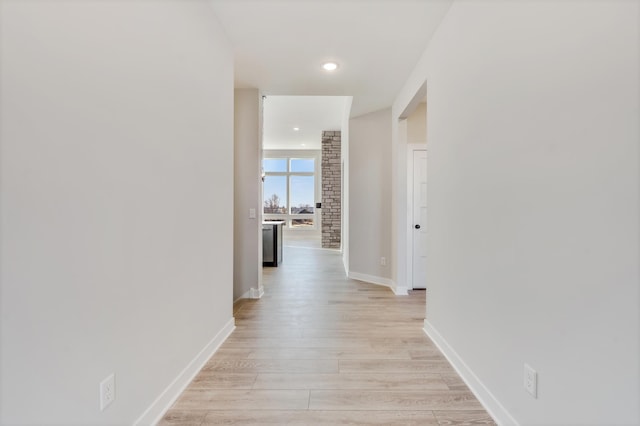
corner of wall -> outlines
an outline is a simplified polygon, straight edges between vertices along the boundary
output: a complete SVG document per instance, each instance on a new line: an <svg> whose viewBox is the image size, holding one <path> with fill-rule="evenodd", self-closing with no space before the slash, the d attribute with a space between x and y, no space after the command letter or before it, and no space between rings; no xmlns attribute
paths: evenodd
<svg viewBox="0 0 640 426"><path fill-rule="evenodd" d="M349 268L349 247L350 243L349 234L350 225L349 222L350 196L349 187L350 171L349 148L349 121L353 97L346 97L344 110L342 119L341 132L342 139L341 148L343 180L342 197L343 197L342 208L342 236L341 240L342 246L342 256L345 272L348 276Z"/></svg>
<svg viewBox="0 0 640 426"><path fill-rule="evenodd" d="M246 299L261 299L264 294L264 289L261 285L257 287L253 287L248 290L240 296L234 299L234 303L238 302L239 300Z"/></svg>
<svg viewBox="0 0 640 426"><path fill-rule="evenodd" d="M376 276L350 271L347 274L348 278L359 281L365 282L371 284L378 285L390 288L394 293L396 295L408 295L408 289L405 287L399 287L392 279Z"/></svg>
<svg viewBox="0 0 640 426"><path fill-rule="evenodd" d="M134 425L153 425L157 424L206 363L214 354L235 329L235 319L231 318L227 323L216 335L189 363L145 411L134 423Z"/></svg>
<svg viewBox="0 0 640 426"><path fill-rule="evenodd" d="M350 201L349 218L355 218L349 225L349 271L356 271L369 277L363 280L379 283L382 279L388 287L390 282L394 282L392 272L395 262L392 258L392 229L394 222L392 214L394 201L390 201L392 194L392 189L390 184L392 172L392 141L391 108L386 108L353 118L349 122L350 129L349 154L349 203Z"/></svg>
<svg viewBox="0 0 640 426"><path fill-rule="evenodd" d="M245 298L255 285L260 289L262 280L260 264L261 260L261 230L262 216L261 201L262 193L260 183L261 179L262 135L262 96L257 89L235 89L234 94L234 244L234 300Z"/></svg>
<svg viewBox="0 0 640 426"><path fill-rule="evenodd" d="M442 353L489 414L500 425L518 425L518 423L482 381L478 378L470 367L466 364L462 358L435 328L425 318L423 331L429 337Z"/></svg>

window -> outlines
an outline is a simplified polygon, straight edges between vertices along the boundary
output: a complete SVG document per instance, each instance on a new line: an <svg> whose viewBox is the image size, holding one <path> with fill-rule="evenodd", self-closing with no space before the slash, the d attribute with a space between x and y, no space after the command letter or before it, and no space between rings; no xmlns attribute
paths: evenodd
<svg viewBox="0 0 640 426"><path fill-rule="evenodd" d="M290 229L315 229L317 212L315 207L317 176L316 164L317 160L315 156L306 157L299 156L295 157L268 157L263 160L264 180L263 190L264 208L264 220L285 220Z"/></svg>
<svg viewBox="0 0 640 426"><path fill-rule="evenodd" d="M289 178L289 186L291 191L290 204L290 214L313 214L315 209L315 199L314 176L305 176L291 175Z"/></svg>
<svg viewBox="0 0 640 426"><path fill-rule="evenodd" d="M266 175L264 182L264 192L265 196L264 203L264 214L282 214L287 213L287 176L276 176ZM267 197L267 194L272 194Z"/></svg>
<svg viewBox="0 0 640 426"><path fill-rule="evenodd" d="M287 172L287 159L273 158L267 158L263 160L263 168L265 172Z"/></svg>
<svg viewBox="0 0 640 426"><path fill-rule="evenodd" d="M309 172L313 173L315 170L315 162L313 157L309 159L291 159L291 172Z"/></svg>

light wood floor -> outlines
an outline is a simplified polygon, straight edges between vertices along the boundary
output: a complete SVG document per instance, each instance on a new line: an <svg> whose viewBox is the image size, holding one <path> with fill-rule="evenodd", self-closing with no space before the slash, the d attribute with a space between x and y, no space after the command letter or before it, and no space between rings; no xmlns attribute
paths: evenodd
<svg viewBox="0 0 640 426"><path fill-rule="evenodd" d="M355 425L451 425L494 424L477 400L422 330L425 308L425 291L416 291L407 296L396 296L387 288L346 279L339 252L301 247L285 247L284 262L279 268L264 268L265 295L261 300L243 300L233 307L237 328L202 370L161 421L160 425Z"/></svg>

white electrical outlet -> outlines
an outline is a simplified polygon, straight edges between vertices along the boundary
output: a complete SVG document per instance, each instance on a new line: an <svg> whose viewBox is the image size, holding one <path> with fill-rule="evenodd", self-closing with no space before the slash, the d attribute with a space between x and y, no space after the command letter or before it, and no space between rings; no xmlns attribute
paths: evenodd
<svg viewBox="0 0 640 426"><path fill-rule="evenodd" d="M102 411L112 403L115 399L115 377L113 373L100 383L100 410Z"/></svg>
<svg viewBox="0 0 640 426"><path fill-rule="evenodd" d="M256 217L256 209L254 208L250 208L249 211L249 218L251 219L255 219Z"/></svg>
<svg viewBox="0 0 640 426"><path fill-rule="evenodd" d="M525 390L535 398L537 398L537 373L532 367L525 363L524 366L524 384Z"/></svg>
<svg viewBox="0 0 640 426"><path fill-rule="evenodd" d="M380 265L385 266L386 266L386 259L385 257L381 257L380 260Z"/></svg>

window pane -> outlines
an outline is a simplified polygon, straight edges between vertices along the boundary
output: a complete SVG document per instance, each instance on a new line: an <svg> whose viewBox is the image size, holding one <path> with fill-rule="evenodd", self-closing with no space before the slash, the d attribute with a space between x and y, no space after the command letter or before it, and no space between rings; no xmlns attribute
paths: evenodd
<svg viewBox="0 0 640 426"><path fill-rule="evenodd" d="M304 159L291 159L291 172L314 172L315 160L314 158L308 158Z"/></svg>
<svg viewBox="0 0 640 426"><path fill-rule="evenodd" d="M312 228L313 226L313 222L314 222L312 217L308 217L310 218L298 219L292 219L291 223L291 227L294 228Z"/></svg>
<svg viewBox="0 0 640 426"><path fill-rule="evenodd" d="M291 206L291 214L313 214L314 212L315 199L314 192L314 176L290 176Z"/></svg>
<svg viewBox="0 0 640 426"><path fill-rule="evenodd" d="M265 158L263 161L263 168L265 172L287 172L287 159Z"/></svg>
<svg viewBox="0 0 640 426"><path fill-rule="evenodd" d="M287 195L286 180L286 176L265 176L263 193L264 199L264 214L286 214L287 210L286 205Z"/></svg>

